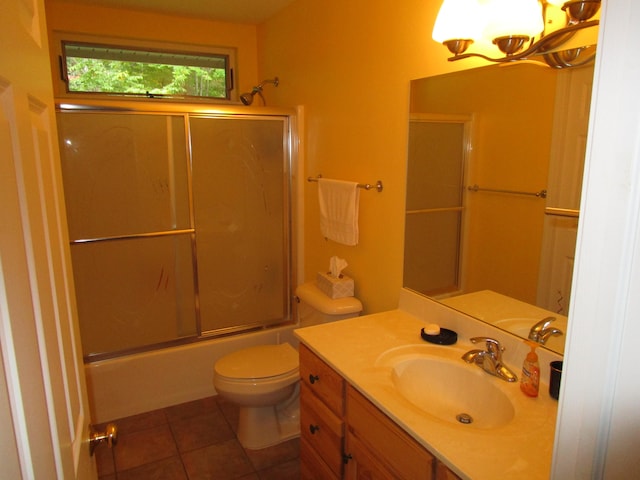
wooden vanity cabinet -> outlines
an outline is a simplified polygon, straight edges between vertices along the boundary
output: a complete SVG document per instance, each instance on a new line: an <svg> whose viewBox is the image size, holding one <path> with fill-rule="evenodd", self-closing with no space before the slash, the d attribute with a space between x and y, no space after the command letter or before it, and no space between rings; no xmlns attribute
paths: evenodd
<svg viewBox="0 0 640 480"><path fill-rule="evenodd" d="M343 378L305 346L300 343L300 372L301 376L300 407L301 439L300 445L301 477L305 479L323 480L328 479L339 479L343 477L344 417L344 400L345 382Z"/></svg>
<svg viewBox="0 0 640 480"><path fill-rule="evenodd" d="M361 479L374 480L399 479L418 480L460 480L459 478L360 393L347 383L342 377L304 345L300 344L300 363L301 383L300 406L301 435L300 446L301 478L305 480Z"/></svg>
<svg viewBox="0 0 640 480"><path fill-rule="evenodd" d="M435 480L461 480L461 478L450 470L447 466L437 460L435 471Z"/></svg>
<svg viewBox="0 0 640 480"><path fill-rule="evenodd" d="M347 428L345 453L349 459L346 465L346 479L400 479L433 480L435 458L361 394L352 387L347 384L346 409L346 418Z"/></svg>

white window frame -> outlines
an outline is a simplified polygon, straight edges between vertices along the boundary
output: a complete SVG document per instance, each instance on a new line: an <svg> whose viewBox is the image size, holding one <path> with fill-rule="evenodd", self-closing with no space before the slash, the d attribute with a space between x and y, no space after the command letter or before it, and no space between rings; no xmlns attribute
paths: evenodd
<svg viewBox="0 0 640 480"><path fill-rule="evenodd" d="M65 76L64 53L63 42L92 44L164 52L177 52L187 54L225 55L228 59L228 69L229 95L227 99L222 98L187 96L161 96L162 100L196 103L200 102L229 104L239 102L236 85L237 71L237 50L232 47L223 47L192 44L183 44L126 38L98 36L57 31L53 31L52 42L50 46L54 92L56 98L73 99L93 99L118 101L135 99L148 100L154 100L154 96L120 94L114 93L72 92L68 91Z"/></svg>

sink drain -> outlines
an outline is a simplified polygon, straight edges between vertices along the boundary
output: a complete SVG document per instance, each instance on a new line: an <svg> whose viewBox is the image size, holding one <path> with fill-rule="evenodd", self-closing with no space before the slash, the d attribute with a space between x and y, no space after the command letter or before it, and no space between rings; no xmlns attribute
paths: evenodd
<svg viewBox="0 0 640 480"><path fill-rule="evenodd" d="M464 413L461 413L455 416L459 423L466 424L470 424L473 422L473 418L468 414Z"/></svg>

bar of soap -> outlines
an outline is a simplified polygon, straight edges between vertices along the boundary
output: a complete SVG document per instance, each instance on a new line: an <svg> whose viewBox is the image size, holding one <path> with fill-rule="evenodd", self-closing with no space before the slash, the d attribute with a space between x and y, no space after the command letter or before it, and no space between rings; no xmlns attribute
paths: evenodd
<svg viewBox="0 0 640 480"><path fill-rule="evenodd" d="M427 324L424 329L424 332L428 335L439 335L440 333L440 326L437 324Z"/></svg>

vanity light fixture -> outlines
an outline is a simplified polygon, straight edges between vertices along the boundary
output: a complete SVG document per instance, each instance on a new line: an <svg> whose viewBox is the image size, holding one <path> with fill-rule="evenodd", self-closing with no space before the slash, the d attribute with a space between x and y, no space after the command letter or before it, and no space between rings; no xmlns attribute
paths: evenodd
<svg viewBox="0 0 640 480"><path fill-rule="evenodd" d="M454 56L449 58L450 62L472 57L479 57L491 62L503 63L540 58L548 65L554 68L565 68L583 65L593 60L595 56L595 38L592 44L576 46L568 42L575 41L577 34L581 31L599 25L599 20L593 19L599 10L602 0L443 0L432 34L433 39L445 45ZM466 52L472 43L476 43L484 51L491 43L499 49L502 56L491 57L482 53ZM557 23L562 24L558 29Z"/></svg>

